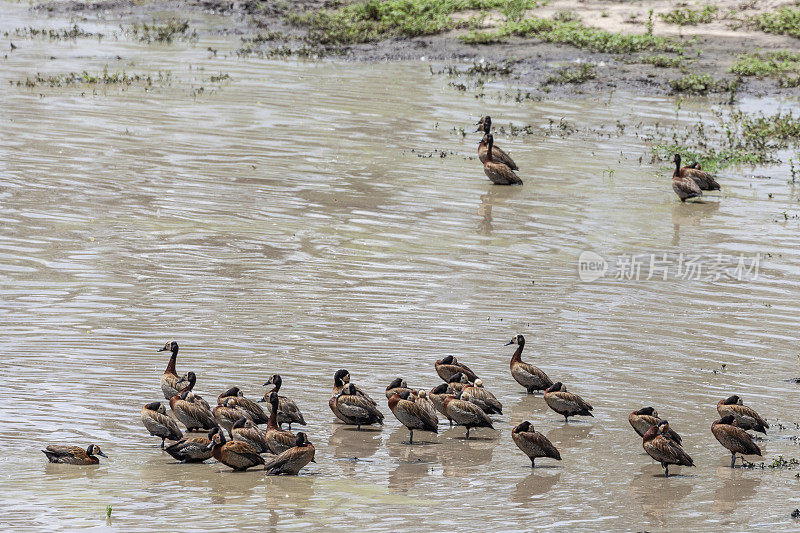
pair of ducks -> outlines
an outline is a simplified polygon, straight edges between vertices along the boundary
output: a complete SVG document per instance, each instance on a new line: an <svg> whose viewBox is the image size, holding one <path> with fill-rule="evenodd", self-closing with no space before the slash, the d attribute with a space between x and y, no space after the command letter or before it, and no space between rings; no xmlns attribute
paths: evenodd
<svg viewBox="0 0 800 533"><path fill-rule="evenodd" d="M701 169L700 164L696 162L686 167L681 167L681 155L675 154L673 160L676 166L672 179L672 186L674 191L683 203L688 199L702 196L702 191L720 190L721 188L718 182L709 174Z"/></svg>
<svg viewBox="0 0 800 533"><path fill-rule="evenodd" d="M731 452L731 469L735 466L736 454L762 456L761 450L746 430L750 429L765 433L769 425L755 410L743 404L739 395L733 395L718 402L717 409L720 418L712 423L711 430L718 442ZM642 437L642 444L646 453L660 463L665 472L665 477L669 476L669 465L695 466L693 460L682 448L682 439L678 433L671 429L668 421L659 418L658 412L653 407L646 407L629 414L629 422L638 435Z"/></svg>
<svg viewBox="0 0 800 533"><path fill-rule="evenodd" d="M494 184L503 185L520 185L524 182L513 172L519 168L511 157L501 149L494 146L493 136L491 133L491 116L483 116L477 124L476 132L483 131L484 135L479 142L478 153L479 159L483 165L484 171L486 175Z"/></svg>

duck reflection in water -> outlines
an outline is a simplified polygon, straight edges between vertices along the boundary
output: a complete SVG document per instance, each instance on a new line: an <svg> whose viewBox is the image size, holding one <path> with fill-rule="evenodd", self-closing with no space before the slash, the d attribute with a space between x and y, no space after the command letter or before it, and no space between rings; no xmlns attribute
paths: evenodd
<svg viewBox="0 0 800 533"><path fill-rule="evenodd" d="M682 226L699 226L702 220L713 216L719 210L720 204L718 201L703 201L689 204L683 203L676 203L672 209L673 234L672 245L680 245L680 235ZM685 230L694 233L697 229Z"/></svg>
<svg viewBox="0 0 800 533"><path fill-rule="evenodd" d="M522 189L518 188L509 188L505 187L501 188L496 187L492 187L480 197L481 202L478 207L477 212L479 219L476 230L477 234L485 236L491 236L494 230L493 223L493 206L501 206L507 202L509 198L518 193Z"/></svg>
<svg viewBox="0 0 800 533"><path fill-rule="evenodd" d="M674 512L677 503L684 499L692 492L695 483L692 479L682 476L660 477L654 480L654 474L661 467L655 463L641 468L639 472L633 479L630 485L631 498L641 505L642 514L652 527L664 528L670 526L669 520Z"/></svg>
<svg viewBox="0 0 800 533"><path fill-rule="evenodd" d="M581 441L587 438L592 430L592 426L588 424L572 424L568 425L564 424L563 426L555 428L547 433L547 438L560 450L575 448L581 446Z"/></svg>
<svg viewBox="0 0 800 533"><path fill-rule="evenodd" d="M528 475L518 482L514 490L511 495L511 501L523 504L530 503L537 500L536 496L541 496L547 493L557 485L561 476L561 472L551 475L541 475L541 471ZM537 470L547 470L538 468L537 466Z"/></svg>
<svg viewBox="0 0 800 533"><path fill-rule="evenodd" d="M716 476L725 480L722 486L715 491L712 508L715 513L729 514L739 508L747 501L755 496L757 489L761 482L761 478L754 472L746 472L740 469L733 469L725 467L718 467L716 470Z"/></svg>

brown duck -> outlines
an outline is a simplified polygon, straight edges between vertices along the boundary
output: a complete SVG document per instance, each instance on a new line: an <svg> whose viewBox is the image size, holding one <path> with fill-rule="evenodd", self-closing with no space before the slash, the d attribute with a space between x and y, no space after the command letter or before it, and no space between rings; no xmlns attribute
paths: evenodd
<svg viewBox="0 0 800 533"><path fill-rule="evenodd" d="M659 462L665 471L665 477L669 477L669 473L668 469L671 464L686 466L695 466L691 457L680 447L682 446L669 437L669 423L665 420L661 420L658 425L651 428L647 431L643 437L643 448L653 459Z"/></svg>
<svg viewBox="0 0 800 533"><path fill-rule="evenodd" d="M228 400L227 407L234 407L247 413L249 418L256 424L264 424L268 422L269 417L259 405L254 401L244 397L242 391L237 387L232 387L221 394L218 398L218 403L221 404L224 399Z"/></svg>
<svg viewBox="0 0 800 533"><path fill-rule="evenodd" d="M412 394L416 395L416 391L412 389L407 386L407 382L403 379L398 377L393 380L386 388L386 397L388 401L391 397L395 394L405 391L407 391Z"/></svg>
<svg viewBox="0 0 800 533"><path fill-rule="evenodd" d="M535 459L542 457L555 459L560 461L561 457L559 452L553 444L542 434L534 429L534 427L529 421L525 421L513 428L512 433L512 439L518 448L526 454L531 459L531 467L535 467Z"/></svg>
<svg viewBox="0 0 800 533"><path fill-rule="evenodd" d="M494 160L507 166L512 170L519 170L517 165L509 155L501 149L497 147L493 147L492 155ZM477 124L478 128L476 132L481 131L488 135L491 131L492 120L490 116L483 116ZM488 145L482 141L479 146L478 151L479 161L484 164L487 159L488 153Z"/></svg>
<svg viewBox="0 0 800 533"><path fill-rule="evenodd" d="M205 437L192 437L190 438L185 438L165 448L165 451L174 458L182 463L197 463L202 462L212 457L211 441Z"/></svg>
<svg viewBox="0 0 800 533"><path fill-rule="evenodd" d="M175 366L179 348L177 341L170 341L165 344L165 346L157 350L158 352L167 351L172 353L165 371L161 378L161 386L164 397L168 400L180 392L182 388L178 383L183 377L177 375Z"/></svg>
<svg viewBox="0 0 800 533"><path fill-rule="evenodd" d="M265 464L265 471L267 475L297 475L301 469L310 462L314 462L315 449L312 443L308 441L306 434L302 432L298 432L295 441L295 445L273 458L268 459Z"/></svg>
<svg viewBox="0 0 800 533"><path fill-rule="evenodd" d="M593 407L576 394L569 393L564 385L560 382L556 382L545 391L544 400L551 409L565 417L565 421L568 422L568 417L577 415L593 417L592 413Z"/></svg>
<svg viewBox="0 0 800 533"><path fill-rule="evenodd" d="M451 377L448 383L448 387L454 394L460 392L467 386L474 385L468 378L465 374L459 372Z"/></svg>
<svg viewBox="0 0 800 533"><path fill-rule="evenodd" d="M512 356L510 363L510 370L513 378L521 385L526 388L527 394L533 394L535 391L548 389L553 383L547 375L547 374L535 366L522 361L521 356L525 346L525 339L523 335L519 334L513 337L506 345L516 344L517 348Z"/></svg>
<svg viewBox="0 0 800 533"><path fill-rule="evenodd" d="M290 431L292 423L299 424L305 426L306 424L303 415L294 401L285 396L279 395L279 410L277 416L277 421L278 425L287 424ZM268 397L271 392L279 393L282 383L281 375L275 374L263 386L273 385L272 391L268 391L260 402L268 402Z"/></svg>
<svg viewBox="0 0 800 533"><path fill-rule="evenodd" d="M194 372L190 371L185 376L178 380L177 385L185 387L180 392L187 390L193 393L187 397L190 401L203 407L209 412L211 409L210 405L200 396L194 393L194 388L197 380Z"/></svg>
<svg viewBox="0 0 800 533"><path fill-rule="evenodd" d="M359 394L354 384L348 382L338 394L331 399L332 404L331 406L336 416L346 424L355 425L360 430L361 425L369 425L377 423L383 425L383 415L378 409L376 405L366 396Z"/></svg>
<svg viewBox="0 0 800 533"><path fill-rule="evenodd" d="M350 373L345 369L339 369L334 375L334 386L332 392L332 396L336 396L340 392L341 392L345 385L349 384L351 379ZM371 397L358 386L353 385L357 395L364 397L366 400L376 406L378 405Z"/></svg>
<svg viewBox="0 0 800 533"><path fill-rule="evenodd" d="M102 452L99 446L92 444L85 449L76 446L60 445L48 445L45 450L42 450L50 463L54 463L78 465L95 465L99 464L99 459L95 456L99 456L107 458L106 454Z"/></svg>
<svg viewBox="0 0 800 533"><path fill-rule="evenodd" d="M251 416L245 411L234 407L232 403L232 398L224 398L222 404L214 408L212 412L218 424L227 431L232 439L232 426L237 420L243 416L248 418Z"/></svg>
<svg viewBox="0 0 800 533"><path fill-rule="evenodd" d="M281 429L277 423L277 419L276 412L278 411L279 399L277 393L273 392L269 395L268 400L272 407L266 431L264 437L267 445L271 453L275 454L279 454L293 446L295 442L295 435L290 431Z"/></svg>
<svg viewBox="0 0 800 533"><path fill-rule="evenodd" d="M255 449L245 442L239 441L226 441L224 434L219 428L214 428L209 433L210 444L207 448L211 450L212 454L215 459L236 471L243 471L258 465L264 464L264 460Z"/></svg>
<svg viewBox="0 0 800 533"><path fill-rule="evenodd" d="M502 185L519 185L523 184L522 180L505 164L497 162L493 159L493 138L492 134L486 134L480 143L487 143L487 155L486 159L483 163L484 172L489 179L495 184Z"/></svg>
<svg viewBox="0 0 800 533"><path fill-rule="evenodd" d="M652 427L657 426L661 419L660 419L657 411L652 407L646 407L631 413L628 418L629 422L638 435L641 437ZM674 440L679 444L683 441L679 434L670 428L669 431L668 436Z"/></svg>
<svg viewBox="0 0 800 533"><path fill-rule="evenodd" d="M491 392L484 388L481 379L476 379L474 384L463 386L461 398L475 404L479 407L487 414L502 414L502 404Z"/></svg>
<svg viewBox="0 0 800 533"><path fill-rule="evenodd" d="M152 436L156 436L162 438L161 448L164 448L166 439L178 441L184 437L176 422L167 414L165 409L161 402L151 402L142 407L141 412L141 418L143 424Z"/></svg>
<svg viewBox="0 0 800 533"><path fill-rule="evenodd" d="M177 419L186 426L188 432L209 430L217 426L218 424L213 413L201 404L189 400L189 396L193 394L188 389L170 398L170 406Z"/></svg>
<svg viewBox="0 0 800 533"><path fill-rule="evenodd" d="M752 436L743 429L737 426L737 423L733 415L727 415L712 423L711 430L716 439L727 449L731 452L731 468L735 467L736 454L762 456L759 446L754 443Z"/></svg>
<svg viewBox="0 0 800 533"><path fill-rule="evenodd" d="M409 444L413 444L413 433L414 429L438 433L438 418L426 408L416 403L415 399L411 395L410 391L406 390L394 394L388 401L388 405L392 413L410 432L410 439Z"/></svg>
<svg viewBox="0 0 800 533"><path fill-rule="evenodd" d="M447 413L444 407L444 402L445 398L453 396L452 391L447 383L442 383L431 390L427 395L437 411L447 418L450 423L451 428L454 423Z"/></svg>
<svg viewBox="0 0 800 533"><path fill-rule="evenodd" d="M460 391L455 397L449 396L444 399L444 407L448 418L452 420L458 425L466 427L465 439L469 439L470 429L484 427L494 429L492 422L488 415L476 405L460 398Z"/></svg>
<svg viewBox="0 0 800 533"><path fill-rule="evenodd" d="M232 440L245 442L260 453L272 453L267 443L264 432L263 434L254 423L246 417L243 416L232 425L231 432Z"/></svg>
<svg viewBox="0 0 800 533"><path fill-rule="evenodd" d="M435 362L435 368L437 373L445 382L449 382L454 375L460 373L466 376L469 381L474 382L474 380L478 379L475 373L465 364L460 362L453 356L448 356Z"/></svg>
<svg viewBox="0 0 800 533"><path fill-rule="evenodd" d="M680 169L680 156L676 153L674 161L676 164L676 168L673 174L672 181L672 186L674 191L683 203L688 199L702 196L702 191L695 181L690 177L680 171L688 169Z"/></svg>
<svg viewBox="0 0 800 533"><path fill-rule="evenodd" d="M720 416L723 417L730 415L734 417L736 421L736 426L745 430L751 430L765 434L769 424L753 409L747 406L743 405L741 398L737 395L733 395L725 399L719 401L717 405L717 410Z"/></svg>
<svg viewBox="0 0 800 533"><path fill-rule="evenodd" d="M699 163L695 162L687 167L680 167L681 157L679 154L675 154L673 162L676 162L676 170L673 176L674 178L676 174L683 178L689 178L693 180L702 191L720 190L721 188L718 182L709 174L701 169Z"/></svg>

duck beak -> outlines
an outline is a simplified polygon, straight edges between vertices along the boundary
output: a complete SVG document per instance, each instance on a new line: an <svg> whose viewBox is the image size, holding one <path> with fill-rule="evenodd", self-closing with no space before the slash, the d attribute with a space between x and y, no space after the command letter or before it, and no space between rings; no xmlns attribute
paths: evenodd
<svg viewBox="0 0 800 533"><path fill-rule="evenodd" d="M257 403L265 403L267 401L263 396L261 399L257 400Z"/></svg>
<svg viewBox="0 0 800 533"><path fill-rule="evenodd" d="M513 344L513 340L511 341L510 341L504 344L504 346L507 346Z"/></svg>
<svg viewBox="0 0 800 533"><path fill-rule="evenodd" d="M262 385L265 387L268 386L272 384L272 380L270 380L266 382Z"/></svg>
<svg viewBox="0 0 800 533"><path fill-rule="evenodd" d="M161 347L163 348L160 348L156 351L159 352L165 351L168 349L165 347Z"/></svg>
<svg viewBox="0 0 800 533"><path fill-rule="evenodd" d="M108 457L104 452L100 451L98 451L97 454L105 458L109 458Z"/></svg>
<svg viewBox="0 0 800 533"><path fill-rule="evenodd" d="M175 383L178 384L182 383L188 380L185 379L187 378L182 377Z"/></svg>

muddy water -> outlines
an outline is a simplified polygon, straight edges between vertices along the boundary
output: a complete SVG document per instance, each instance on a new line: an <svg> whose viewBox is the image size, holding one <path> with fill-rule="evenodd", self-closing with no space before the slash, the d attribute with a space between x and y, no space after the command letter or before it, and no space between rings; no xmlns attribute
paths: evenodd
<svg viewBox="0 0 800 533"><path fill-rule="evenodd" d="M797 192L786 185L787 170L722 173L723 192L698 205L680 205L663 169L638 162L646 148L633 125L676 119L672 100L618 96L611 99L520 104L455 92L423 65L312 63L223 58L236 42L222 40L154 47L117 39L64 42L16 39L19 48L2 61L0 274L3 370L2 406L4 522L15 528L111 526L130 531L180 523L182 528L319 528L339 521L357 529L566 527L570 529L740 529L791 527L790 511L800 505L794 469L728 469L729 456L709 432L718 399L736 392L768 418L774 429L762 444L767 459L796 456L798 387L783 380L797 376L798 254ZM179 465L160 450L138 421L142 404L162 398L158 382L167 359L155 350L172 338L182 345L177 369L199 374L197 390L209 400L233 384L257 398L268 375L281 373L285 391L304 411L318 459L297 478L266 478L258 471L234 474L219 464ZM506 407L494 431L476 430L476 440L463 441L463 430L446 428L414 447L383 401L383 388L397 375L428 389L439 383L432 361L455 353L478 373ZM612 262L631 254L702 254L702 258L763 255L757 279L712 281L641 275L639 280L606 276L588 284L577 277L578 256L588 249ZM518 332L528 336L527 358L595 405L595 418L564 423L538 397L526 396L509 374L506 341ZM523 188L492 187L474 156L476 136L456 133L488 109L501 123L532 124L545 133L519 138L497 137L522 168ZM665 480L626 421L629 411L654 404L681 434L698 467ZM6 80L84 70L99 71L108 63L110 71L171 72L172 86L152 89L10 88ZM382 404L387 426L359 432L336 423L327 405L333 372L342 366ZM542 460L534 472L510 439L510 427L528 418L560 448L563 462ZM46 464L39 450L50 442L99 443L109 456L97 469ZM560 135L547 124L562 118L576 125L613 130L617 119L630 126L621 136ZM37 20L20 6L4 4L3 30L30 25L67 26L64 20ZM218 86L203 80L222 71L232 78Z"/></svg>

